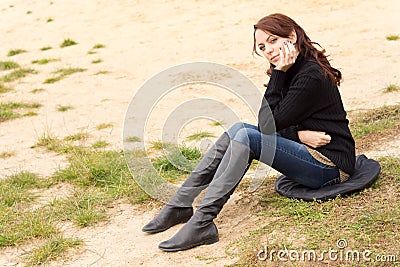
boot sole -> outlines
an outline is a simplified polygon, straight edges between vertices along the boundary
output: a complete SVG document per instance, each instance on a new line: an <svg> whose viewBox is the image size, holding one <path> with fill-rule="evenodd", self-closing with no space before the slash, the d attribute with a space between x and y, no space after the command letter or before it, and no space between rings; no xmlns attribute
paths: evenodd
<svg viewBox="0 0 400 267"><path fill-rule="evenodd" d="M163 248L159 246L159 250L160 249L166 252L174 252L191 249L192 248L203 245L210 245L215 243L219 241L219 236L217 235L215 236L210 238L206 240L201 241L197 243L188 245L188 246L176 248Z"/></svg>
<svg viewBox="0 0 400 267"><path fill-rule="evenodd" d="M190 216L191 217L186 217L182 219L174 224L167 227L155 229L153 230L143 230L142 228L142 231L146 233L153 234L165 231L170 228L178 224L185 223L192 217Z"/></svg>

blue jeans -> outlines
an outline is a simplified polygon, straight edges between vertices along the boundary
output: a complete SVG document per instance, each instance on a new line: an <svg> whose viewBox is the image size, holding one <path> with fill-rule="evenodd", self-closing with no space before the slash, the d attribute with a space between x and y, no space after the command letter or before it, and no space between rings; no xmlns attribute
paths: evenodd
<svg viewBox="0 0 400 267"><path fill-rule="evenodd" d="M305 186L312 188L318 188L329 185L332 185L340 182L339 169L335 166L330 166L317 161L309 152L304 145L282 137L279 134L267 135L261 133L256 126L249 124L240 122L233 125L227 132L230 138L244 144L249 146L251 150L254 154L256 159L268 165L293 180Z"/></svg>

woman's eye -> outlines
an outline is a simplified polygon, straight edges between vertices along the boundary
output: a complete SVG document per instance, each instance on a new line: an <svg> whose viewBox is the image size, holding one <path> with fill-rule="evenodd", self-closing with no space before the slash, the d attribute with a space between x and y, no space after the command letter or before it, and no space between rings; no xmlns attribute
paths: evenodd
<svg viewBox="0 0 400 267"><path fill-rule="evenodd" d="M266 50L265 49L265 48L266 47L262 46L258 48L262 51Z"/></svg>
<svg viewBox="0 0 400 267"><path fill-rule="evenodd" d="M277 39L277 38L272 38L271 37L270 42L273 43L278 40Z"/></svg>

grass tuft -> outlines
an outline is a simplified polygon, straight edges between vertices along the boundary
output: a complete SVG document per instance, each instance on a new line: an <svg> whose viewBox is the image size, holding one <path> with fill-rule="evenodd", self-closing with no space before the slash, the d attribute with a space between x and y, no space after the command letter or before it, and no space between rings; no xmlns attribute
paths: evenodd
<svg viewBox="0 0 400 267"><path fill-rule="evenodd" d="M29 111L25 113L22 115L25 117L37 116L39 114L37 112L33 111Z"/></svg>
<svg viewBox="0 0 400 267"><path fill-rule="evenodd" d="M96 126L97 131L98 130L100 130L113 127L113 124L111 123L102 123Z"/></svg>
<svg viewBox="0 0 400 267"><path fill-rule="evenodd" d="M197 133L196 133L186 137L186 139L193 141L194 140L201 140L201 139L214 137L216 136L209 132L199 132Z"/></svg>
<svg viewBox="0 0 400 267"><path fill-rule="evenodd" d="M101 59L97 59L90 62L93 64L97 64L103 62L103 60Z"/></svg>
<svg viewBox="0 0 400 267"><path fill-rule="evenodd" d="M22 53L26 53L28 51L21 49L13 49L15 50L10 50L7 55L9 57L17 55Z"/></svg>
<svg viewBox="0 0 400 267"><path fill-rule="evenodd" d="M93 75L99 75L111 73L108 71L98 71L98 72Z"/></svg>
<svg viewBox="0 0 400 267"><path fill-rule="evenodd" d="M3 103L5 102L0 102L0 123L5 121L10 120L23 116L19 113L15 111L17 110L34 109L41 107L41 104L37 103L29 103L15 102L11 102Z"/></svg>
<svg viewBox="0 0 400 267"><path fill-rule="evenodd" d="M41 88L36 88L32 90L29 92L35 94L37 93L45 91L45 89Z"/></svg>
<svg viewBox="0 0 400 267"><path fill-rule="evenodd" d="M141 142L141 138L140 138L136 136L130 136L132 137L127 137L125 138L125 142Z"/></svg>
<svg viewBox="0 0 400 267"><path fill-rule="evenodd" d="M28 192L29 189L36 188L40 188L49 186L49 183L45 180L38 177L38 175L30 172L22 172L10 176L0 182L0 205L4 205L8 207L11 207L21 202L27 202L32 201L36 196Z"/></svg>
<svg viewBox="0 0 400 267"><path fill-rule="evenodd" d="M4 151L0 153L0 159L4 159L9 158L17 154L13 151Z"/></svg>
<svg viewBox="0 0 400 267"><path fill-rule="evenodd" d="M46 150L55 152L61 154L65 154L70 152L76 148L70 144L66 141L65 140L61 140L52 136L49 134L43 134L39 139L37 143L30 148L43 147L41 148L46 148Z"/></svg>
<svg viewBox="0 0 400 267"><path fill-rule="evenodd" d="M97 188L90 186L89 187L81 188L76 189L74 193L66 199L61 201L55 201L51 203L52 207L60 220L66 220L71 221L80 227L84 227L91 226L107 218L107 216L105 213L105 206L113 199Z"/></svg>
<svg viewBox="0 0 400 267"><path fill-rule="evenodd" d="M56 74L58 74L58 76L51 78L46 79L44 82L45 84L49 84L54 83L66 77L75 73L82 72L86 71L86 69L80 68L63 68L65 69L60 69L54 72Z"/></svg>
<svg viewBox="0 0 400 267"><path fill-rule="evenodd" d="M400 86L399 86L395 84L390 84L384 88L384 92L387 93L395 92L400 91Z"/></svg>
<svg viewBox="0 0 400 267"><path fill-rule="evenodd" d="M46 22L48 23L54 21L52 18L48 18Z"/></svg>
<svg viewBox="0 0 400 267"><path fill-rule="evenodd" d="M212 123L212 126L223 126L223 122L217 121L216 121Z"/></svg>
<svg viewBox="0 0 400 267"><path fill-rule="evenodd" d="M100 140L92 144L92 147L96 149L102 148L106 147L110 145L109 143L103 140Z"/></svg>
<svg viewBox="0 0 400 267"><path fill-rule="evenodd" d="M67 110L73 109L73 107L68 105L67 106L59 105L57 107L57 111L62 112L69 111Z"/></svg>
<svg viewBox="0 0 400 267"><path fill-rule="evenodd" d="M360 138L367 135L371 133L382 131L400 125L400 103L399 105L386 106L363 113L357 114L351 121L350 128L355 139Z"/></svg>
<svg viewBox="0 0 400 267"><path fill-rule="evenodd" d="M102 44L98 43L100 44L95 44L92 49L98 49L105 48L105 46L106 45Z"/></svg>
<svg viewBox="0 0 400 267"><path fill-rule="evenodd" d="M0 71L9 70L13 69L20 68L20 65L18 63L11 61L0 61Z"/></svg>
<svg viewBox="0 0 400 267"><path fill-rule="evenodd" d="M80 239L67 238L60 236L54 236L43 245L31 251L28 256L26 264L29 266L37 266L45 264L51 260L55 260L63 256L69 249L78 247L83 245L83 241Z"/></svg>
<svg viewBox="0 0 400 267"><path fill-rule="evenodd" d="M39 50L44 51L49 50L53 48L50 46L45 46L47 47L43 47Z"/></svg>
<svg viewBox="0 0 400 267"><path fill-rule="evenodd" d="M6 82L12 82L19 79L26 77L29 74L36 74L37 72L36 70L28 68L29 69L23 68L25 69L19 69L15 70L12 72L4 76L3 77L3 81Z"/></svg>
<svg viewBox="0 0 400 267"><path fill-rule="evenodd" d="M80 141L88 139L91 136L88 133L80 132L72 135L70 135L65 137L64 140L67 141Z"/></svg>
<svg viewBox="0 0 400 267"><path fill-rule="evenodd" d="M195 147L177 146L169 145L162 144L163 148L167 148L167 154L152 159L152 163L155 169L159 172L162 177L171 182L178 181L182 176L187 174L191 172L200 160L202 156L201 151Z"/></svg>
<svg viewBox="0 0 400 267"><path fill-rule="evenodd" d="M386 38L387 40L391 41L395 41L400 39L400 35L396 35L392 34L391 35L387 35Z"/></svg>
<svg viewBox="0 0 400 267"><path fill-rule="evenodd" d="M78 43L71 39L68 38L64 40L60 45L61 49L62 48L70 46L77 45Z"/></svg>
<svg viewBox="0 0 400 267"><path fill-rule="evenodd" d="M37 64L42 65L47 64L51 62L59 61L59 59L50 58L48 59L44 58L46 59L33 60L32 63L33 64Z"/></svg>
<svg viewBox="0 0 400 267"><path fill-rule="evenodd" d="M69 152L70 164L66 169L57 171L53 176L53 180L61 182L69 182L77 185L81 187L96 187L107 195L114 199L125 197L132 203L140 203L147 199L148 197L140 188L133 179L126 163L125 158L122 152L112 151L103 151L87 149L76 149Z"/></svg>

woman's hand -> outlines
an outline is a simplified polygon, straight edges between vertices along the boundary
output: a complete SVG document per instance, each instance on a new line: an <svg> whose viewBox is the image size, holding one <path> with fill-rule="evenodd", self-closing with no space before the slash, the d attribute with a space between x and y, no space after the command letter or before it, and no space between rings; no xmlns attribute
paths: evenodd
<svg viewBox="0 0 400 267"><path fill-rule="evenodd" d="M283 47L279 48L279 62L274 69L286 72L295 62L297 57L299 53L296 49L295 47L290 40L286 40L283 44Z"/></svg>
<svg viewBox="0 0 400 267"><path fill-rule="evenodd" d="M302 131L298 131L298 135L301 142L313 148L317 148L326 145L330 142L331 138L329 135L324 132L317 131L303 130Z"/></svg>

